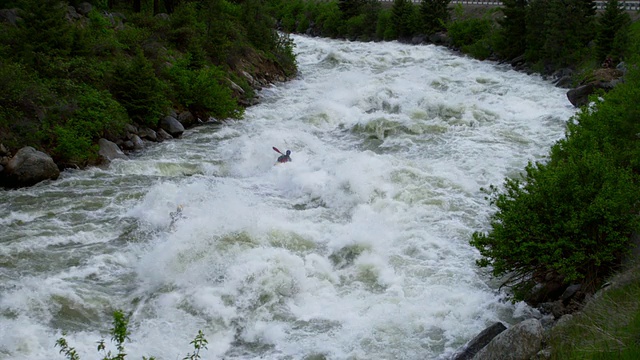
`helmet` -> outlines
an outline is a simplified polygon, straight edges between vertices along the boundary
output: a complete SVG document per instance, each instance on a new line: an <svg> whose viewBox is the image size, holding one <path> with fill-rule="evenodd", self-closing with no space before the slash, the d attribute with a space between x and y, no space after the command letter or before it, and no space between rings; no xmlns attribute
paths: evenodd
<svg viewBox="0 0 640 360"><path fill-rule="evenodd" d="M291 151L289 150L288 151L287 149L286 154L288 157L291 153Z"/></svg>

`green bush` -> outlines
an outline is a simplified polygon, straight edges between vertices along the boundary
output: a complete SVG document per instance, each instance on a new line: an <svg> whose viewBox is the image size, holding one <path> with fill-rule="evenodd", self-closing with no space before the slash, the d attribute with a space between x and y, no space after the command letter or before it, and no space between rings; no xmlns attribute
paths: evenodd
<svg viewBox="0 0 640 360"><path fill-rule="evenodd" d="M110 329L111 341L116 345L117 353L113 354L111 350L107 350L107 345L104 339L98 341L97 351L102 353L102 360L125 360L127 356L125 344L130 338L131 333L129 329L129 325L130 317L126 315L120 310L116 310L113 314L113 327ZM190 342L194 350L192 353L188 353L182 360L196 360L201 359L200 352L207 349L208 342L205 337L203 331L199 330L193 341ZM63 336L57 340L55 346L60 348L60 353L64 355L68 360L81 360L75 348L71 347L65 337L65 332ZM155 357L143 357L143 360L155 360Z"/></svg>
<svg viewBox="0 0 640 360"><path fill-rule="evenodd" d="M142 51L138 50L136 56L128 62L121 62L116 65L110 90L116 100L126 109L129 116L132 120L139 124L151 127L155 127L162 115L164 115L170 104L165 95L165 84L160 81L157 77L150 61L146 59Z"/></svg>
<svg viewBox="0 0 640 360"><path fill-rule="evenodd" d="M471 45L488 36L492 29L492 21L488 19L472 18L470 19L454 21L447 26L448 33L454 46L459 47Z"/></svg>
<svg viewBox="0 0 640 360"><path fill-rule="evenodd" d="M474 233L471 242L480 252L479 266L492 266L493 276L507 276L506 283L514 288L514 299L524 299L536 281L548 274L560 275L566 282L581 281L587 289L597 286L603 277L614 271L629 248L630 235L640 229L638 210L640 203L640 187L638 175L640 171L640 147L636 141L640 126L637 120L640 115L640 105L635 99L640 98L640 71L634 68L629 71L625 83L619 85L591 108L580 113L568 124L567 136L553 147L547 164L530 164L522 178L506 179L503 189L493 186L488 189L490 203L498 209L491 217L491 231Z"/></svg>
<svg viewBox="0 0 640 360"><path fill-rule="evenodd" d="M96 144L98 139L110 135L121 135L128 120L127 114L124 108L112 98L108 91L100 91L88 86L81 86L77 91L77 97L70 100L71 112L67 119L63 113L63 119L52 124L55 138L52 155L56 160L69 164L84 165L96 161L98 148Z"/></svg>
<svg viewBox="0 0 640 360"><path fill-rule="evenodd" d="M225 75L223 71L215 67L206 67L201 69L193 70L188 69L190 59L186 58L181 62L179 62L170 68L169 73L178 102L199 117L206 118L210 116L221 119L230 118L238 118L242 116L242 111L233 97L230 89L226 85Z"/></svg>
<svg viewBox="0 0 640 360"><path fill-rule="evenodd" d="M0 142L12 149L26 145L30 145L39 148L37 134L41 126L41 121L39 115L44 114L47 106L51 103L54 96L42 80L34 73L30 71L22 64L0 60Z"/></svg>

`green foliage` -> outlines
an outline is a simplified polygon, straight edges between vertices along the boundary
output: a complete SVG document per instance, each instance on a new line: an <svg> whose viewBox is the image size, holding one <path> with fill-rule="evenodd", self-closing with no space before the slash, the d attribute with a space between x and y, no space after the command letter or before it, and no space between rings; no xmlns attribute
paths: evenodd
<svg viewBox="0 0 640 360"><path fill-rule="evenodd" d="M19 24L21 30L17 45L21 46L17 51L22 53L25 58L29 58L35 63L39 63L39 57L65 55L69 53L71 42L71 24L65 19L66 9L63 3L57 0L46 0L36 1L24 0L18 3L21 10L20 15L22 19Z"/></svg>
<svg viewBox="0 0 640 360"><path fill-rule="evenodd" d="M202 349L207 349L207 346L208 342L206 339L202 330L200 330L192 342L191 343L194 347L194 352L192 353L187 354L187 356L182 360L196 360L201 358L199 354Z"/></svg>
<svg viewBox="0 0 640 360"><path fill-rule="evenodd" d="M378 39L389 40L395 39L397 37L394 31L391 21L391 12L387 10L382 10L379 15L376 25L376 36Z"/></svg>
<svg viewBox="0 0 640 360"><path fill-rule="evenodd" d="M640 273L637 265L625 270L610 280L612 285L604 289L578 313L557 327L552 328L549 340L552 350L551 359L556 360L628 360L640 358L640 347L637 340L640 329L640 308L637 300L640 296Z"/></svg>
<svg viewBox="0 0 640 360"><path fill-rule="evenodd" d="M579 0L550 0L548 3L546 18L544 25L544 43L542 47L542 51L543 57L557 68L571 65L579 62L582 57L585 56L588 43L593 39L595 24L595 13L593 1Z"/></svg>
<svg viewBox="0 0 640 360"><path fill-rule="evenodd" d="M41 115L45 113L45 108L51 103L52 93L40 78L35 73L31 72L22 64L0 60L0 142L11 148L16 148L25 144L37 147L37 134L41 126Z"/></svg>
<svg viewBox="0 0 640 360"><path fill-rule="evenodd" d="M56 121L53 125L54 145L52 156L61 162L85 165L97 159L98 148L96 144L98 139L107 135L118 135L122 133L125 125L128 121L127 113L123 107L111 97L110 93L106 91L100 91L88 86L81 86L76 91L75 95L69 103L70 115L63 114L63 119Z"/></svg>
<svg viewBox="0 0 640 360"><path fill-rule="evenodd" d="M130 118L139 124L154 127L170 105L164 94L165 86L157 77L150 61L146 59L142 51L138 50L135 57L129 62L117 64L114 72L112 85L110 86L110 90L116 100L118 100L127 111Z"/></svg>
<svg viewBox="0 0 640 360"><path fill-rule="evenodd" d="M448 7L450 3L450 0L421 0L420 7L420 14L422 19L423 29L424 33L428 35L432 34L445 29L446 24L450 21L450 11Z"/></svg>
<svg viewBox="0 0 640 360"><path fill-rule="evenodd" d="M194 70L189 69L189 56L182 61L176 64L169 69L169 76L172 82L178 103L186 107L197 116L205 118L212 116L219 119L232 118L238 118L242 115L242 111L233 97L230 89L224 85L226 82L224 73L221 69L214 67L206 67Z"/></svg>
<svg viewBox="0 0 640 360"><path fill-rule="evenodd" d="M340 35L339 28L341 24L341 13L338 7L336 2L329 2L324 5L320 5L321 11L317 18L316 22L322 30L322 34L329 37L334 38Z"/></svg>
<svg viewBox="0 0 640 360"><path fill-rule="evenodd" d="M626 50L628 42L628 27L631 21L629 16L624 9L621 9L617 0L609 0L606 5L604 12L599 19L599 25L596 40L596 60L601 63L609 56L615 61L624 57L624 51Z"/></svg>
<svg viewBox="0 0 640 360"><path fill-rule="evenodd" d="M398 38L408 38L414 34L414 26L412 19L415 10L413 3L409 0L394 0L391 10L391 23L395 33Z"/></svg>
<svg viewBox="0 0 640 360"><path fill-rule="evenodd" d="M597 101L594 107L578 114L568 126L567 136L553 147L548 163L529 164L522 178L506 179L503 190L493 186L488 190L490 203L498 208L491 220L491 229L488 233L475 232L470 243L479 250L482 257L478 262L478 266L491 266L494 276L507 276L507 285L513 286L515 299L523 299L538 277L553 273L562 276L566 282L581 281L586 287L595 285L618 266L623 256L629 249L630 235L640 229L640 220L637 214L640 203L639 162L640 149L636 136L640 131L637 120L640 113L640 106L636 100L640 95L640 70L634 69L629 71L626 81L604 96L605 101Z"/></svg>
<svg viewBox="0 0 640 360"><path fill-rule="evenodd" d="M527 0L502 0L503 6L501 10L505 17L497 21L500 26L499 34L501 46L499 48L501 57L508 59L512 59L516 57L524 54L527 46L526 40L527 36L526 17Z"/></svg>
<svg viewBox="0 0 640 360"><path fill-rule="evenodd" d="M553 0L532 0L529 4L525 16L526 33L525 40L526 44L525 57L528 61L534 63L542 59L543 59L543 49L545 41L545 35L549 3Z"/></svg>
<svg viewBox="0 0 640 360"><path fill-rule="evenodd" d="M245 25L247 39L257 48L260 50L267 51L274 49L277 41L277 35L274 29L274 24L271 17L266 14L265 6L263 5L262 0L244 0L241 5L241 20Z"/></svg>
<svg viewBox="0 0 640 360"><path fill-rule="evenodd" d="M459 47L471 45L484 38L490 34L492 27L492 22L488 19L470 18L472 19L459 20L449 23L447 29L453 45Z"/></svg>
<svg viewBox="0 0 640 360"><path fill-rule="evenodd" d="M97 351L103 354L102 360L125 360L127 356L126 352L125 343L131 334L129 330L129 324L130 318L120 310L116 310L113 314L113 326L110 330L111 340L115 345L118 352L115 354L108 350L104 338L98 342ZM194 340L190 342L194 348L194 352L186 355L182 360L194 360L201 359L200 351L207 348L208 343L202 330L199 330ZM68 360L81 360L75 349L69 345L65 337L65 332L63 336L57 340L55 346L60 347L60 353L64 355ZM143 360L155 360L155 357L143 357Z"/></svg>

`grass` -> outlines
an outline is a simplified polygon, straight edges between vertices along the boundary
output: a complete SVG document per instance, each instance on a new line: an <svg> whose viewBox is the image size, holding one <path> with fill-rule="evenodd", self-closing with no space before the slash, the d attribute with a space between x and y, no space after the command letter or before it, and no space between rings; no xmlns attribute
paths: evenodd
<svg viewBox="0 0 640 360"><path fill-rule="evenodd" d="M575 314L552 329L549 340L552 351L551 359L566 360L578 359L583 360L607 360L611 359L622 360L640 359L640 263L636 263L628 269L618 274L610 281L610 285L598 293L587 303L582 311Z"/></svg>

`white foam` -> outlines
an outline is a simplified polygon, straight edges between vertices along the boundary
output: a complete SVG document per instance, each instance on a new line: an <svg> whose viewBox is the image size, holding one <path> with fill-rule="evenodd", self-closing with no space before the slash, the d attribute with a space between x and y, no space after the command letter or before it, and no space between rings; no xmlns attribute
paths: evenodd
<svg viewBox="0 0 640 360"><path fill-rule="evenodd" d="M110 325L94 330L95 323L108 320L111 309L120 307L132 312L132 342L126 345L130 358L153 355L179 359L191 350L189 343L201 328L210 342L205 358L252 359L302 358L319 353L331 359L412 358L443 358L495 320L509 322L532 314L525 304L510 305L473 263L479 254L467 243L473 231L485 229L491 210L479 187L502 183L504 176L521 171L528 161L542 159L553 142L564 135L564 122L574 111L561 90L537 77L527 76L495 64L463 58L435 46L412 46L396 43L355 43L295 36L301 74L296 80L263 90L261 104L247 109L245 119L194 129L178 140L155 145L130 161L114 163L110 168L69 173L59 182L32 190L45 202L39 207L13 193L0 193L12 206L11 214L0 220L11 231L5 237L26 237L11 243L0 255L18 265L5 273L10 280L0 294L0 353L19 359L47 359L60 357L53 344L60 333L55 324L69 329L68 339L84 359L95 354L95 342ZM77 314L93 319L83 328L58 311L61 305L51 298L78 306ZM273 147L292 151L292 162L278 165ZM46 205L53 211L69 212L69 218L49 219L42 209ZM55 263L40 271L31 265L50 257ZM20 222L29 224L24 230L17 230Z"/></svg>

